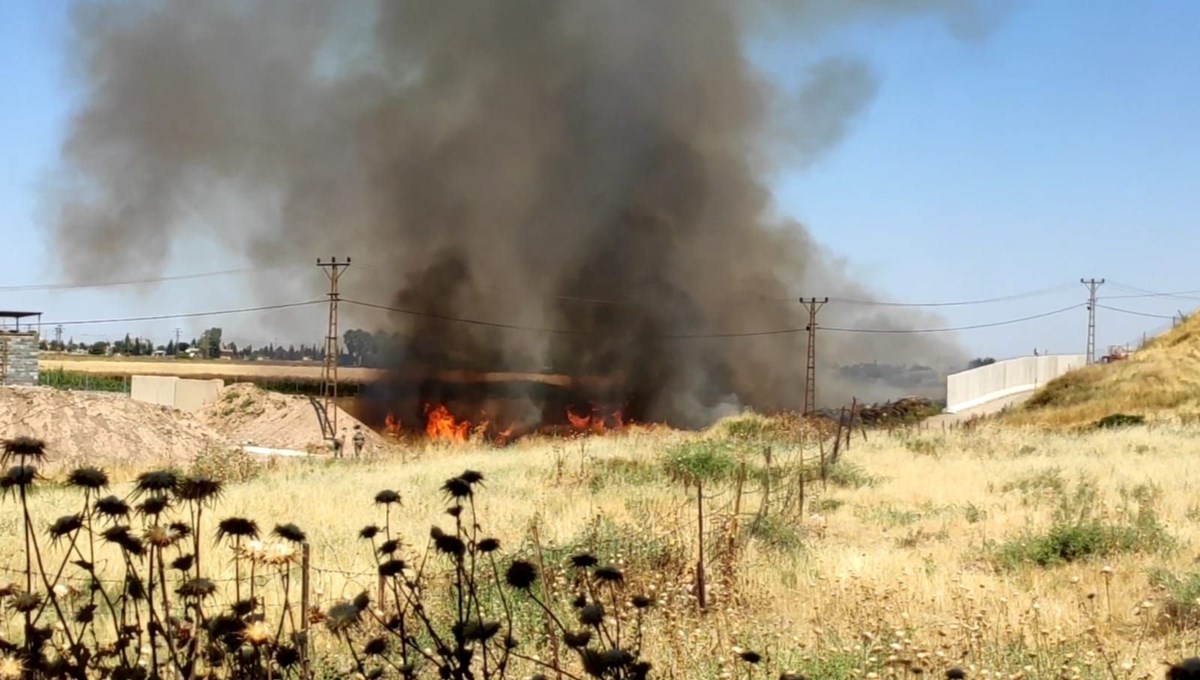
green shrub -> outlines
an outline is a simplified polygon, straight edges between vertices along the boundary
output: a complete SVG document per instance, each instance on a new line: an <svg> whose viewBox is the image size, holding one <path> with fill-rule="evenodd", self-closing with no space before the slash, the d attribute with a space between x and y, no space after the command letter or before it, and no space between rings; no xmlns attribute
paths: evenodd
<svg viewBox="0 0 1200 680"><path fill-rule="evenodd" d="M802 532L785 519L775 515L755 516L755 518L747 525L747 531L750 536L771 548L783 552L795 552L803 547L803 537Z"/></svg>
<svg viewBox="0 0 1200 680"><path fill-rule="evenodd" d="M1127 427L1145 425L1145 417L1140 415L1121 414L1119 413L1106 416L1097 421L1093 426L1097 429L1117 429Z"/></svg>
<svg viewBox="0 0 1200 680"><path fill-rule="evenodd" d="M1163 589L1166 594L1163 604L1163 612L1175 627L1193 627L1200 624L1200 573L1190 572L1176 574L1160 567L1150 572L1149 579L1151 586L1157 589Z"/></svg>
<svg viewBox="0 0 1200 680"><path fill-rule="evenodd" d="M722 481L732 477L739 464L732 453L730 445L726 442L708 439L702 439L673 446L667 452L664 463L666 473L672 479L689 485Z"/></svg>
<svg viewBox="0 0 1200 680"><path fill-rule="evenodd" d="M263 463L244 451L237 449L207 449L199 454L194 460L189 470L189 474L195 476L202 476L228 483L237 483L249 481L261 475L263 468Z"/></svg>
<svg viewBox="0 0 1200 680"><path fill-rule="evenodd" d="M596 492L611 486L632 486L649 484L659 481L661 477L661 471L653 464L643 461L621 458L598 459L588 470L588 485L591 491Z"/></svg>
<svg viewBox="0 0 1200 680"><path fill-rule="evenodd" d="M883 478L869 474L862 467L843 459L829 467L828 482L840 487L857 489L867 487L872 487L883 481Z"/></svg>

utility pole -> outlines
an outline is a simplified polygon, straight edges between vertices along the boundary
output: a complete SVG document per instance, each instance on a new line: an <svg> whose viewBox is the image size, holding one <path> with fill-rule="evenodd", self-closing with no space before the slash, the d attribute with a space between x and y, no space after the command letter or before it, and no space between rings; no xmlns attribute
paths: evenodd
<svg viewBox="0 0 1200 680"><path fill-rule="evenodd" d="M58 352L62 352L64 349L61 338L62 338L63 328L63 324L58 324L55 328L55 346Z"/></svg>
<svg viewBox="0 0 1200 680"><path fill-rule="evenodd" d="M1095 357L1095 327L1096 293L1098 288L1105 283L1105 279L1096 280L1095 278L1089 280L1081 279L1081 283L1088 287L1089 293L1089 299L1087 307L1089 313L1087 343L1086 363L1089 365L1094 363Z"/></svg>
<svg viewBox="0 0 1200 680"><path fill-rule="evenodd" d="M325 417L324 426L328 428L328 435L331 439L337 436L338 361L340 356L338 325L338 305L339 299L338 284L340 277L352 262L348 256L343 263L334 256L328 263L317 258L317 266L323 269L330 282L329 299L329 315L322 375L322 394Z"/></svg>
<svg viewBox="0 0 1200 680"><path fill-rule="evenodd" d="M808 333L806 378L803 415L808 416L816 409L816 348L817 314L824 305L830 301L828 297L820 299L814 298L801 298L800 302L805 306L809 314L809 321L806 327Z"/></svg>

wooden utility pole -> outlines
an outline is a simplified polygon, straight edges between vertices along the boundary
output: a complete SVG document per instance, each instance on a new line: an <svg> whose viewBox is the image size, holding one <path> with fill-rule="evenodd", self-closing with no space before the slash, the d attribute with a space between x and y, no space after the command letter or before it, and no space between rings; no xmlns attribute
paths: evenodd
<svg viewBox="0 0 1200 680"><path fill-rule="evenodd" d="M327 436L332 439L337 436L337 418L338 366L340 354L338 322L338 303L340 299L338 289L339 278L351 264L349 256L341 263L335 256L327 262L317 259L317 266L323 269L330 283L329 298L329 315L322 375L322 396L325 420L322 424Z"/></svg>
<svg viewBox="0 0 1200 680"><path fill-rule="evenodd" d="M828 296L819 300L815 298L801 298L800 302L805 306L809 314L809 321L806 327L808 333L806 375L803 415L810 415L816 408L816 345L817 313L829 300Z"/></svg>
<svg viewBox="0 0 1200 680"><path fill-rule="evenodd" d="M1089 280L1081 279L1081 283L1088 287L1089 293L1089 299L1087 307L1089 313L1087 343L1086 363L1090 365L1094 363L1095 359L1095 322L1096 300L1096 293L1099 287L1105 283L1105 279L1096 280L1094 278Z"/></svg>

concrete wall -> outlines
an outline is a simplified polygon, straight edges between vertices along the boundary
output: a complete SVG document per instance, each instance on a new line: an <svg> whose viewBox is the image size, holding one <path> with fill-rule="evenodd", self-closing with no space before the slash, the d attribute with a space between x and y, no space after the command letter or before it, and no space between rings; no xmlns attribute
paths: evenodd
<svg viewBox="0 0 1200 680"><path fill-rule="evenodd" d="M0 385L36 386L39 381L39 337L37 333L0 331Z"/></svg>
<svg viewBox="0 0 1200 680"><path fill-rule="evenodd" d="M1049 381L1086 364L1086 355L1054 355L1011 359L947 376L947 412L954 413L986 403L993 400L1020 393L1034 391Z"/></svg>
<svg viewBox="0 0 1200 680"><path fill-rule="evenodd" d="M152 376L134 375L131 380L131 399L177 409L186 412L193 412L217 400L224 381L218 379L208 380L197 380L183 379L172 376Z"/></svg>

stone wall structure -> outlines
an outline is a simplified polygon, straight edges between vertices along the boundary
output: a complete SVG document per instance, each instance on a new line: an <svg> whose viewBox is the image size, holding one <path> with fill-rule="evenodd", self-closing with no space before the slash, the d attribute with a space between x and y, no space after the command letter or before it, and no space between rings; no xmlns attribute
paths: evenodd
<svg viewBox="0 0 1200 680"><path fill-rule="evenodd" d="M36 386L39 382L39 374L40 338L38 332L26 332L0 331L0 385L9 386Z"/></svg>

